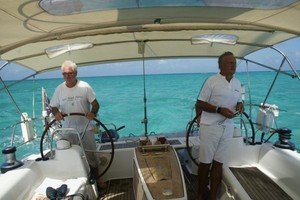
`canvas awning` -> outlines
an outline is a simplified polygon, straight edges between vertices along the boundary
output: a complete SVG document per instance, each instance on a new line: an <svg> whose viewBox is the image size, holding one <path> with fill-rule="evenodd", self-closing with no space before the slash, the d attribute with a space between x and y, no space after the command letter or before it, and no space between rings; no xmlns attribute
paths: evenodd
<svg viewBox="0 0 300 200"><path fill-rule="evenodd" d="M121 5L109 6L108 2L123 2L121 1L102 1L108 5L104 9L91 12L90 10L66 15L56 15L50 14L41 8L38 1L27 0L19 1L12 1L0 0L0 20L2 29L0 33L0 49L1 59L17 63L37 72L41 72L57 68L65 59L70 59L82 66L91 64L134 60L141 59L144 55L144 59L156 59L186 57L215 57L226 51L232 51L237 57L242 58L250 53L258 50L298 36L300 35L300 2L284 1L286 5L272 7L267 5L263 7L247 6L240 8L234 4L224 7L214 1L209 4L205 1L184 1L185 3L177 3L183 1L173 1L173 5L168 6L164 4L160 5L159 1L153 1L153 5L146 5L145 1L138 1L142 6L138 6L130 1L129 6ZM238 39L236 45L227 45L215 43L196 45L191 44L192 37L201 36L210 34L221 34L236 35ZM49 58L45 49L55 46L78 43L91 43L93 47L87 49L69 52L53 58ZM258 3L268 2L270 1L258 1ZM231 0L227 2L235 3ZM49 2L58 2L54 0ZM201 6L198 2L202 2Z"/></svg>

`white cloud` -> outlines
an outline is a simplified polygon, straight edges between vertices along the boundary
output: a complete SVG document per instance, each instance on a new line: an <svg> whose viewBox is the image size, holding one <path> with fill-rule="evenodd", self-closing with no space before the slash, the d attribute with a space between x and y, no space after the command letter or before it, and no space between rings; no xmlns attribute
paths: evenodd
<svg viewBox="0 0 300 200"><path fill-rule="evenodd" d="M300 59L300 51L295 51L295 58L298 62Z"/></svg>
<svg viewBox="0 0 300 200"><path fill-rule="evenodd" d="M159 64L163 65L168 63L167 62L166 60L159 60L158 63Z"/></svg>

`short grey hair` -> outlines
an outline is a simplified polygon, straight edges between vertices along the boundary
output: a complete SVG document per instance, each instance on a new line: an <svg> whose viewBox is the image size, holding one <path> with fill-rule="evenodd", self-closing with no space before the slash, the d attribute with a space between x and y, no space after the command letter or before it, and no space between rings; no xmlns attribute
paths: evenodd
<svg viewBox="0 0 300 200"><path fill-rule="evenodd" d="M66 61L65 60L61 66L61 68L62 72L64 68L67 67L72 67L72 68L74 72L77 72L77 67L76 63L72 62L74 61L67 60Z"/></svg>
<svg viewBox="0 0 300 200"><path fill-rule="evenodd" d="M230 55L230 56L234 56L235 55L231 52L227 51L228 52L225 52L221 55L219 56L218 61L219 66L220 66L222 62L224 57Z"/></svg>

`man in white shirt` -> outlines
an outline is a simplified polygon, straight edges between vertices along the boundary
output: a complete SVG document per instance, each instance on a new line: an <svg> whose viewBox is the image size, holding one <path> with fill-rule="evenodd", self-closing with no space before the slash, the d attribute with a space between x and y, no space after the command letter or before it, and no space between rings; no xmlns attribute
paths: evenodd
<svg viewBox="0 0 300 200"><path fill-rule="evenodd" d="M96 144L94 136L95 132L93 129L94 125L89 121L95 118L100 107L96 97L95 93L88 83L77 79L77 66L74 62L70 61L65 61L61 67L62 72L65 82L58 85L54 93L50 102L51 109L54 116L57 121L61 121L62 127L67 128L74 128L83 136L82 141L84 149L96 151ZM98 173L97 164L97 160L93 152L86 152L87 159L90 165L96 179ZM85 116L77 116L79 115L69 116L64 118L63 114L78 113L85 114ZM98 185L102 184L100 181ZM83 137L84 131L85 133Z"/></svg>
<svg viewBox="0 0 300 200"><path fill-rule="evenodd" d="M200 160L198 171L199 183L198 200L203 200L206 192L207 180L210 168L211 166L210 181L210 189L209 200L215 200L222 176L222 168L228 144L228 140L233 137L233 133L234 127L232 118L235 117L236 112L243 112L244 109L241 97L241 84L239 80L234 77L236 70L236 59L232 52L226 52L220 56L218 62L220 71L219 73L208 78L202 88L196 103L196 109L197 115L201 112L200 125L200 139L199 162Z"/></svg>

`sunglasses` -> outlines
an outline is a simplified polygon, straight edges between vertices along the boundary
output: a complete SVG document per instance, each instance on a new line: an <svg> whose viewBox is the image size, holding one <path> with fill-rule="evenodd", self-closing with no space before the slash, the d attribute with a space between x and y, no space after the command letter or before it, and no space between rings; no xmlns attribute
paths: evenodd
<svg viewBox="0 0 300 200"><path fill-rule="evenodd" d="M61 74L64 76L73 76L74 74L74 72L68 72L70 73L65 72Z"/></svg>

